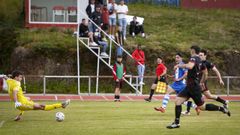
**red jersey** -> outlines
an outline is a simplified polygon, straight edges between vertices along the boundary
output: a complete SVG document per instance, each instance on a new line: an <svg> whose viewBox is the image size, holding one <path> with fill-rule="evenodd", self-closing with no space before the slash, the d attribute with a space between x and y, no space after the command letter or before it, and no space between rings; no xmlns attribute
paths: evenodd
<svg viewBox="0 0 240 135"><path fill-rule="evenodd" d="M113 67L113 71L112 72L114 80L117 80L118 78L117 72L118 68L117 70L118 67L116 62ZM126 73L126 68L127 67L123 66L123 64L120 64L124 67L123 68L122 74L123 72L122 77L125 77ZM122 78L121 77L121 79L122 79Z"/></svg>
<svg viewBox="0 0 240 135"><path fill-rule="evenodd" d="M162 74L166 69L167 71L167 69L163 63L160 64L159 63L156 69L156 76L158 76L162 75Z"/></svg>
<svg viewBox="0 0 240 135"><path fill-rule="evenodd" d="M103 7L102 14L102 18L103 24L109 24L109 14L108 9L104 8Z"/></svg>
<svg viewBox="0 0 240 135"><path fill-rule="evenodd" d="M137 49L132 53L132 57L136 60L136 64L139 65L139 62L142 64L145 64L145 53L142 50ZM138 62L138 61L140 61Z"/></svg>

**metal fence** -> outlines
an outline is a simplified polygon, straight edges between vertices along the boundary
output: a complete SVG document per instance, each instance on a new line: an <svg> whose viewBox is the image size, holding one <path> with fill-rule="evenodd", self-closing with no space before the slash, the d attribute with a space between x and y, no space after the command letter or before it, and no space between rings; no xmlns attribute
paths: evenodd
<svg viewBox="0 0 240 135"><path fill-rule="evenodd" d="M44 76L26 76L26 87L27 93L38 93L47 94L54 93L63 94L61 93L68 94L78 94L77 89L77 76L46 76L42 75ZM97 90L95 85L97 76L80 76L81 80L81 94L85 93L86 94L99 94L114 93L114 82L112 76L98 76L99 80L99 87ZM220 95L222 94L227 95L240 94L240 76L223 76L223 80L225 84L225 86L220 86L215 76L211 76L208 80L208 87L213 94L217 94ZM145 76L144 79L145 84L141 90L142 95L143 94L148 94L151 86L155 78L155 76ZM136 93L131 88L126 85L124 85L122 92L125 93ZM126 78L130 80L131 82L136 84L138 81L137 76L128 75ZM32 91L32 88L37 89L34 91ZM168 82L171 83L171 80Z"/></svg>

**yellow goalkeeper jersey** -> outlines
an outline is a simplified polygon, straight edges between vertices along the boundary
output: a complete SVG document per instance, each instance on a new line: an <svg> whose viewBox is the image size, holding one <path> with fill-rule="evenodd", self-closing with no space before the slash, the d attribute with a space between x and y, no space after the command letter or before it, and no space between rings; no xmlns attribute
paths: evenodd
<svg viewBox="0 0 240 135"><path fill-rule="evenodd" d="M13 79L7 79L8 88L8 92L11 100L14 101L13 89L14 91L15 89L18 90L17 94L17 98L19 102L23 102L27 100L25 96L23 94L22 87L21 89L21 84L20 82Z"/></svg>

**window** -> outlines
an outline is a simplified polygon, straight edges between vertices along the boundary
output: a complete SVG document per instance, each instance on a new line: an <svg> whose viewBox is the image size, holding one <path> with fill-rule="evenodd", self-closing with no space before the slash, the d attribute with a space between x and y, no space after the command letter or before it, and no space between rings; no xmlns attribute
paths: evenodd
<svg viewBox="0 0 240 135"><path fill-rule="evenodd" d="M78 0L29 0L29 22L32 23L56 23L76 23L77 21L77 4ZM83 2L88 0L81 0L81 4L82 2L80 9L83 5L84 10L85 9L87 2Z"/></svg>

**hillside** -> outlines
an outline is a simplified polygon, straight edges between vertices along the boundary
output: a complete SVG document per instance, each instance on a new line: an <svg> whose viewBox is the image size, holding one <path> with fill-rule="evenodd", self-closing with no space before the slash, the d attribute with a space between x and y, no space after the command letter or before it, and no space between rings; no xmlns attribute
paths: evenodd
<svg viewBox="0 0 240 135"><path fill-rule="evenodd" d="M129 5L129 14L140 16L145 18L144 24L147 37L146 39L140 37L134 38L128 37L126 48L131 52L138 42L142 44L147 55L147 64L146 75L154 75L155 61L156 56L160 55L164 56L165 62L169 69L172 69L174 62L174 56L176 52L181 52L185 55L185 62L189 56L189 47L193 44L197 44L201 47L206 48L210 53L210 58L218 67L223 75L239 75L240 67L236 64L232 64L233 60L236 63L240 63L240 12L235 10L190 10L149 5L137 4ZM0 73L9 73L14 69L22 69L26 74L37 75L47 74L56 75L76 75L76 40L72 35L73 31L69 29L60 29L56 28L42 29L25 29L23 26L23 9L21 3L14 3L15 10L12 12L1 12L0 27L1 36L0 37ZM87 49L81 46L81 73L87 75L95 75L96 59ZM125 63L128 65L128 73L134 74L136 71L133 62L126 59ZM105 66L101 66L100 73L103 75L110 75L111 71ZM11 1L5 1L7 5L12 4ZM1 3L0 7L3 7L4 3ZM173 71L169 70L170 74ZM9 14L15 14L12 16Z"/></svg>

